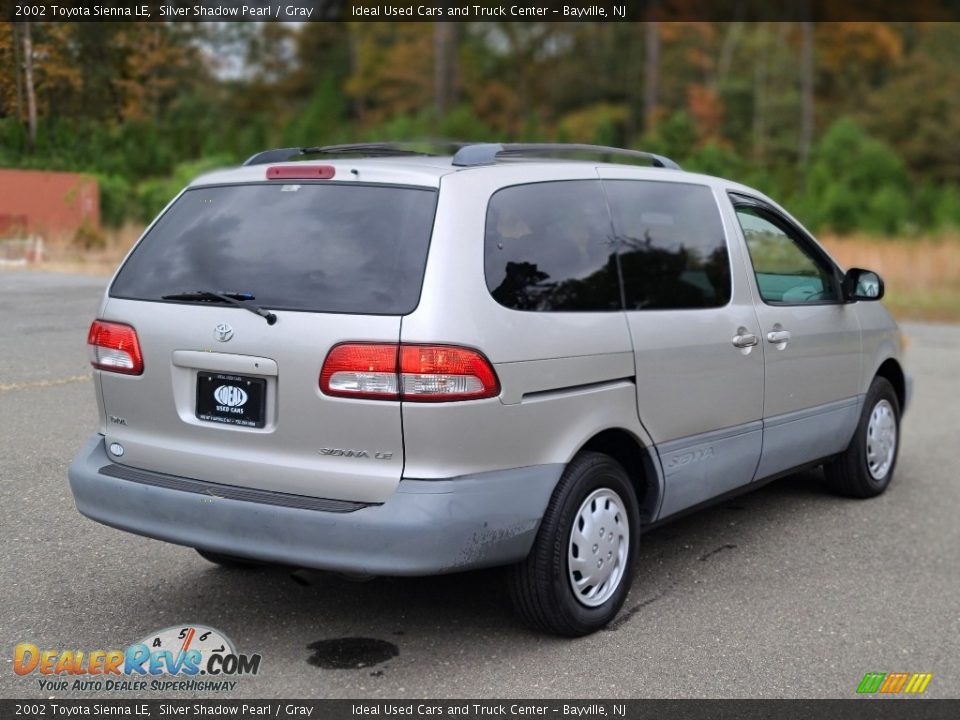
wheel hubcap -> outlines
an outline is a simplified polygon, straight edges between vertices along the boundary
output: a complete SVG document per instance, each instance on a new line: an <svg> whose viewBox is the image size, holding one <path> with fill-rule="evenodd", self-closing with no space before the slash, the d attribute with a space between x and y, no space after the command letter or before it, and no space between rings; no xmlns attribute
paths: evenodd
<svg viewBox="0 0 960 720"><path fill-rule="evenodd" d="M629 526L623 501L617 493L607 488L601 488L589 494L574 517L568 551L568 566L569 580L575 596L580 603L589 607L600 606L611 597L619 586L625 572L629 545Z"/></svg>
<svg viewBox="0 0 960 720"><path fill-rule="evenodd" d="M895 455L897 440L897 426L893 408L889 401L881 400L874 407L871 413L867 428L866 443L867 467L872 477L876 480L883 480L889 472Z"/></svg>

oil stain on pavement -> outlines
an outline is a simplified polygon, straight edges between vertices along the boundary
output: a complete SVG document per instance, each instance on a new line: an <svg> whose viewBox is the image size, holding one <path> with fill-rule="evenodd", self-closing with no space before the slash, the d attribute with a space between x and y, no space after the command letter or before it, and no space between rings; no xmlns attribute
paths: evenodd
<svg viewBox="0 0 960 720"><path fill-rule="evenodd" d="M347 637L316 641L306 647L315 653L306 660L312 665L326 669L358 669L378 665L398 656L399 648L392 643L374 638Z"/></svg>

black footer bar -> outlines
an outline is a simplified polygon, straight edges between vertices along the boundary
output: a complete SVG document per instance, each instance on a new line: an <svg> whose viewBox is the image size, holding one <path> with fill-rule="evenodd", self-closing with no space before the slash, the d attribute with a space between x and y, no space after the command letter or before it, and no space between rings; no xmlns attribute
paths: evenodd
<svg viewBox="0 0 960 720"><path fill-rule="evenodd" d="M0 718L119 718L237 718L242 720L261 718L340 720L374 719L469 720L553 718L560 720L801 720L949 720L960 718L960 700L861 698L846 700L441 700L379 700L375 701L254 699L136 700L110 698L97 700L0 700Z"/></svg>

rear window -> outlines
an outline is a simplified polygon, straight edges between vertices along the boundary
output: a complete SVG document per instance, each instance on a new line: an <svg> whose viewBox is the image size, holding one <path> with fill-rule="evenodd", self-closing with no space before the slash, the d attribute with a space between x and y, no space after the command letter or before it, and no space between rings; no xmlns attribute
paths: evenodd
<svg viewBox="0 0 960 720"><path fill-rule="evenodd" d="M188 190L157 222L123 266L111 289L111 297L158 301L165 295L201 290L252 293L258 305L268 308L336 313L395 315L412 312L418 304L436 205L436 191L421 188L301 183L297 184L261 184L204 187Z"/></svg>

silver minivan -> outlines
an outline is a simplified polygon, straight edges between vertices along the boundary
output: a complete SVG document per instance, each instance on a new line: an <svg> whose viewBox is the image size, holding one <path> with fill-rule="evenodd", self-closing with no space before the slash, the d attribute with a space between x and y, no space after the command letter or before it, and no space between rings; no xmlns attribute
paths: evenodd
<svg viewBox="0 0 960 720"><path fill-rule="evenodd" d="M841 494L865 499L882 493L892 479L899 446L899 422L910 395L898 327L880 304L884 284L873 271L840 268L787 211L757 191L726 180L684 172L667 158L635 151L587 146L472 144L438 156L390 144L266 150L239 167L199 177L166 207L131 251L110 284L88 336L100 426L69 468L70 483L79 512L111 527L195 548L207 559L224 565L264 562L374 575L425 575L507 564L511 597L524 620L545 631L574 637L600 629L618 613L630 588L640 535L651 525L803 468L822 464L827 483Z"/></svg>

